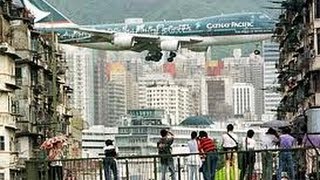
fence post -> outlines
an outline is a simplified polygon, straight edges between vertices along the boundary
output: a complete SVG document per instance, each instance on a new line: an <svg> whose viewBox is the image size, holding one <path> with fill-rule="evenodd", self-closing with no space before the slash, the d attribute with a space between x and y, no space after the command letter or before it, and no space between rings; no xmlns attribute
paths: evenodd
<svg viewBox="0 0 320 180"><path fill-rule="evenodd" d="M129 171L128 159L125 160L126 166L126 179L129 180L130 180Z"/></svg>
<svg viewBox="0 0 320 180"><path fill-rule="evenodd" d="M177 159L178 163L178 180L181 180L181 165L180 158L178 155Z"/></svg>
<svg viewBox="0 0 320 180"><path fill-rule="evenodd" d="M26 174L27 180L38 180L38 168L36 166L36 162L32 161L26 161Z"/></svg>
<svg viewBox="0 0 320 180"><path fill-rule="evenodd" d="M102 169L104 166L104 161L102 160L103 161L99 160L99 167L100 165L99 170L100 176L100 180L103 180L103 176L104 176Z"/></svg>
<svg viewBox="0 0 320 180"><path fill-rule="evenodd" d="M316 159L317 164L316 167L316 176L318 180L320 178L319 171L319 157L317 154ZM318 150L316 149L315 149L316 151Z"/></svg>
<svg viewBox="0 0 320 180"><path fill-rule="evenodd" d="M157 159L155 156L153 160L154 170L154 176L155 180L157 180Z"/></svg>

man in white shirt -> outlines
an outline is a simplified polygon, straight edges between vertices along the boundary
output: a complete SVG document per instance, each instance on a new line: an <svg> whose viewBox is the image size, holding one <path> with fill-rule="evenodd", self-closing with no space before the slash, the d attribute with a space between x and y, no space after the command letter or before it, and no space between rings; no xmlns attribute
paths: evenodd
<svg viewBox="0 0 320 180"><path fill-rule="evenodd" d="M199 155L197 154L192 154L194 155L190 155L188 159L189 175L189 179L192 180L198 180L198 175L197 173L200 166L201 161ZM197 132L193 131L191 134L191 140L188 141L189 152L192 153L199 153L198 149Z"/></svg>
<svg viewBox="0 0 320 180"><path fill-rule="evenodd" d="M233 172L237 172L238 170L238 163L237 154L238 153L234 152L238 150L238 136L234 133L233 132L234 127L232 124L228 124L227 127L227 133L223 134L222 137L222 143L223 151L230 151L230 153L226 153L226 157L225 155L226 161L226 180L230 180L231 176L230 175L230 166L233 166L234 170ZM238 180L238 173L235 173L234 180Z"/></svg>

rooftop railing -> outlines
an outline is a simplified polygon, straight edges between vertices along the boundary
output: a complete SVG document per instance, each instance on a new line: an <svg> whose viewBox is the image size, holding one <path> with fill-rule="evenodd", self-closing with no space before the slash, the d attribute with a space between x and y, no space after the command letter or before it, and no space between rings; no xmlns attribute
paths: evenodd
<svg viewBox="0 0 320 180"><path fill-rule="evenodd" d="M271 150L237 151L228 152L222 151L218 151L210 154L218 157L215 176L215 180L223 180L227 179L234 180L268 180L277 179L277 175L283 178L305 180L307 175L312 179L320 179L319 173L319 158L315 149L295 148L297 149L283 150L277 149ZM34 160L26 162L26 174L27 180L105 180L110 180L105 178L106 162L104 158L88 158L86 159L65 159L57 161L42 161ZM163 174L164 167L161 163L161 158L167 158L168 156L151 155L149 156L138 156L118 157L116 161L117 163L117 174L120 180L162 180L162 175L165 175L165 179L171 179L171 173L166 168ZM202 164L199 154L172 154L174 172L176 180L199 180L203 179L202 172L199 172ZM226 160L226 156L232 157L232 161ZM213 169L210 164L208 169ZM279 171L279 166L282 171Z"/></svg>

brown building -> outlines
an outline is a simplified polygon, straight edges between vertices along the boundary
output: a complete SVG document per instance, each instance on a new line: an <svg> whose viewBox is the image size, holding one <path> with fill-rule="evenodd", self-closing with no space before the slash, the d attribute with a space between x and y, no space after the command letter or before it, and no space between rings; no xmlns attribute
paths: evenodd
<svg viewBox="0 0 320 180"><path fill-rule="evenodd" d="M280 44L280 55L279 62L277 66L279 73L278 79L281 86L280 90L282 93L283 97L277 111L279 119L293 120L304 113L308 108L320 105L320 2L315 0L304 0L292 1L286 0L288 1L283 1L281 5L284 9L279 18L279 23L276 24L275 37Z"/></svg>

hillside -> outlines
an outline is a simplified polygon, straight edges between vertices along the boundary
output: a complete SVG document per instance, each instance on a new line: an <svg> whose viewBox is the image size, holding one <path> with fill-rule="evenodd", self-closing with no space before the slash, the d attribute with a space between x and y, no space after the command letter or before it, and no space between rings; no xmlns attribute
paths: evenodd
<svg viewBox="0 0 320 180"><path fill-rule="evenodd" d="M133 17L143 17L146 21L155 20L160 20L167 19L165 20L188 18L194 18L215 15L225 13L245 12L254 11L267 11L261 7L269 4L264 0L221 0L217 1L209 0L89 0L91 1L85 0L46 0L51 3L67 16L76 22L81 24L102 23L107 23L122 22L124 18Z"/></svg>
<svg viewBox="0 0 320 180"><path fill-rule="evenodd" d="M263 6L271 6L268 2L264 0L220 0L216 1L210 0L88 0L47 0L68 17L75 22L81 24L117 23L122 22L125 18L140 17L147 21L161 20L165 19L168 20L188 18L195 18L216 15L224 13L249 12L264 12L275 18L276 18L276 13L263 8ZM241 46L232 46L228 47L220 47L214 48L213 57L215 59L223 57L232 53L232 49L240 47ZM248 45L242 45L243 49L243 54L251 53L255 46L255 45L250 44Z"/></svg>

